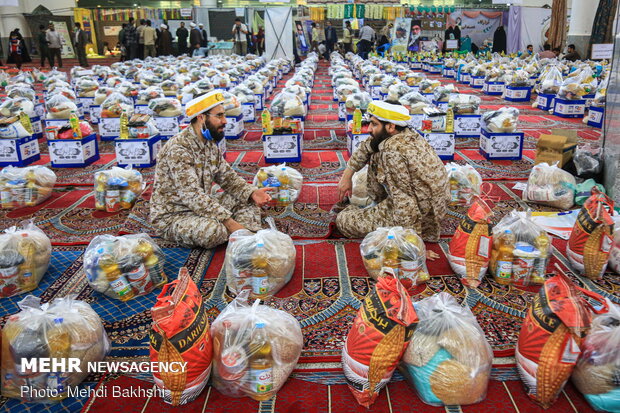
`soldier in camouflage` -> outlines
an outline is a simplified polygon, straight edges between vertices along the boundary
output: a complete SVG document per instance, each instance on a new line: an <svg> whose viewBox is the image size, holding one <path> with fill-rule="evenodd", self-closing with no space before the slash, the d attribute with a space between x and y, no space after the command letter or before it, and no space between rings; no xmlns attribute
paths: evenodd
<svg viewBox="0 0 620 413"><path fill-rule="evenodd" d="M352 192L352 175L368 163L367 186L368 195L373 202L370 206L362 209L352 205L348 206L337 215L336 224L342 234L351 238L361 238L380 227L400 226L413 229L426 241L435 242L439 241L441 222L445 215L450 197L447 173L442 162L428 142L416 132L406 127L411 115L405 107L384 102L372 102L368 109L370 116L370 137L359 146L350 159L338 186L341 203Z"/></svg>
<svg viewBox="0 0 620 413"><path fill-rule="evenodd" d="M249 184L234 172L222 155L217 144L223 138L226 121L221 91L214 91L188 102L186 111L191 123L187 128L172 138L158 154L153 195L151 199L150 221L162 237L175 242L185 247L196 247L211 248L227 241L229 234L241 229L256 231L261 228L260 207L270 201L269 188L259 189ZM213 183L217 184L225 191L211 195Z"/></svg>

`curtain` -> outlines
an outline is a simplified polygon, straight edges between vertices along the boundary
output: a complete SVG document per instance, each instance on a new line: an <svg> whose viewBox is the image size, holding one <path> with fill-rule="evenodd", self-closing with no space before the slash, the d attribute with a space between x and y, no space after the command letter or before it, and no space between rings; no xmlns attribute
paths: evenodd
<svg viewBox="0 0 620 413"><path fill-rule="evenodd" d="M566 29L567 15L567 0L553 0L551 14L551 19L548 40L552 48L558 47L562 49L566 41L567 33Z"/></svg>
<svg viewBox="0 0 620 413"><path fill-rule="evenodd" d="M522 13L522 8L517 6L511 6L509 10L508 18L507 31L507 53L513 53L520 51Z"/></svg>
<svg viewBox="0 0 620 413"><path fill-rule="evenodd" d="M617 7L618 0L600 0L593 23L592 32L589 45L588 56L591 54L591 48L593 44L606 43L613 43L613 25Z"/></svg>

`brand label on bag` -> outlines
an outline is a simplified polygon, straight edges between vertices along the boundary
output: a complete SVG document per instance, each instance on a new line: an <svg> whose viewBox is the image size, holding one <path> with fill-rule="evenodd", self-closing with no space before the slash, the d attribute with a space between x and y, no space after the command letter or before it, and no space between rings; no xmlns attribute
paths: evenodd
<svg viewBox="0 0 620 413"><path fill-rule="evenodd" d="M486 236L480 236L479 241L478 250L477 254L482 257L485 258L489 258L489 254L491 243L491 238Z"/></svg>
<svg viewBox="0 0 620 413"><path fill-rule="evenodd" d="M600 250L604 253L609 253L610 250L613 242L613 239L607 234L603 234L603 236L601 240L601 246Z"/></svg>

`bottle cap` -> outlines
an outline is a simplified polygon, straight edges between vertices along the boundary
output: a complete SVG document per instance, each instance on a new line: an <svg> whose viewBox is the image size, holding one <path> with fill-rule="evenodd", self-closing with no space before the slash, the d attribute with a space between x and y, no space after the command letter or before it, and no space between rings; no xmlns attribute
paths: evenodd
<svg viewBox="0 0 620 413"><path fill-rule="evenodd" d="M394 239L394 235L392 234L388 234L388 235L387 239L389 240Z"/></svg>
<svg viewBox="0 0 620 413"><path fill-rule="evenodd" d="M255 326L257 329L261 329L265 327L265 323L263 322L257 322L255 325Z"/></svg>
<svg viewBox="0 0 620 413"><path fill-rule="evenodd" d="M258 244L257 242L257 246L258 248L262 248L264 247L264 243L260 242Z"/></svg>

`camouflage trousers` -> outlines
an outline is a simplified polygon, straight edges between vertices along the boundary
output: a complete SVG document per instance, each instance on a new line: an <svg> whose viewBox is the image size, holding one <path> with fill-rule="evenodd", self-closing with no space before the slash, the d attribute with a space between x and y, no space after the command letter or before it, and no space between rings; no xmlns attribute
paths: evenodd
<svg viewBox="0 0 620 413"><path fill-rule="evenodd" d="M191 248L193 247L212 248L225 242L228 240L229 234L226 228L222 223L215 219L196 215L192 213L187 213L176 216L159 225L162 229L161 233L162 237L178 244L183 247ZM245 203L241 203L236 199L228 194L220 192L214 195L221 205L232 212L232 218L249 230L254 232L261 229L261 211L259 207L251 201Z"/></svg>
<svg viewBox="0 0 620 413"><path fill-rule="evenodd" d="M339 231L345 236L349 238L363 238L369 233L380 227L388 227L396 225L393 221L393 215L388 209L387 204L384 202L377 205L371 206L364 208L360 208L354 205L350 205L338 214L336 220L336 224Z"/></svg>

